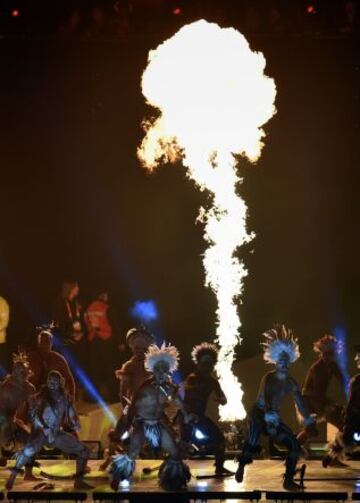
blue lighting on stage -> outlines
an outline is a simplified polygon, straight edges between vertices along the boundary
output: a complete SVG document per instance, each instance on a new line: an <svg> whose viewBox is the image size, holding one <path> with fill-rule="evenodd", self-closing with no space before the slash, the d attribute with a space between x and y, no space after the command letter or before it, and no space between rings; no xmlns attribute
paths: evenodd
<svg viewBox="0 0 360 503"><path fill-rule="evenodd" d="M152 300L136 300L130 310L131 316L141 322L146 323L152 322L158 319L159 315L158 310L156 303Z"/></svg>
<svg viewBox="0 0 360 503"><path fill-rule="evenodd" d="M334 328L334 334L337 340L341 344L342 348L341 352L337 353L337 362L340 368L343 375L343 382L346 395L349 396L350 386L350 376L348 372L348 363L347 346L346 341L347 343L347 336L345 328L339 325Z"/></svg>
<svg viewBox="0 0 360 503"><path fill-rule="evenodd" d="M72 371L76 377L88 394L90 396L96 401L106 416L114 427L118 421L111 410L105 402L92 382L84 371L78 364L69 349L68 349L60 342L58 337L54 336L54 345L56 349L58 349L67 361ZM104 362L99 362L100 364L104 364Z"/></svg>
<svg viewBox="0 0 360 503"><path fill-rule="evenodd" d="M0 364L0 379L2 379L7 375L7 371L6 371L5 367Z"/></svg>

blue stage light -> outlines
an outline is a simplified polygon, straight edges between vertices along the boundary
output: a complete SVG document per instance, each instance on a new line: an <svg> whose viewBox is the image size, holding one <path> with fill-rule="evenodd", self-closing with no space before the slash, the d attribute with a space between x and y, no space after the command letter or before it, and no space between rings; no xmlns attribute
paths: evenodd
<svg viewBox="0 0 360 503"><path fill-rule="evenodd" d="M131 316L141 322L146 323L152 322L158 319L159 315L158 309L156 303L152 300L136 300L130 310Z"/></svg>
<svg viewBox="0 0 360 503"><path fill-rule="evenodd" d="M98 404L101 408L104 414L109 420L114 427L118 421L111 410L102 398L98 391L87 375L81 367L79 366L71 352L62 344L58 337L54 336L54 347L60 351L67 361L72 371L80 382L83 387L91 398L93 398ZM104 364L102 361L100 364Z"/></svg>
<svg viewBox="0 0 360 503"><path fill-rule="evenodd" d="M337 340L342 346L342 350L337 355L337 362L341 370L343 377L343 382L346 395L349 396L350 386L350 376L348 370L348 360L346 340L347 338L346 330L343 326L337 325L334 330L334 334Z"/></svg>
<svg viewBox="0 0 360 503"><path fill-rule="evenodd" d="M354 441L358 443L360 443L360 431L358 432L354 432L353 437Z"/></svg>
<svg viewBox="0 0 360 503"><path fill-rule="evenodd" d="M197 440L203 440L207 439L207 437L200 429L196 428L194 428L194 435Z"/></svg>

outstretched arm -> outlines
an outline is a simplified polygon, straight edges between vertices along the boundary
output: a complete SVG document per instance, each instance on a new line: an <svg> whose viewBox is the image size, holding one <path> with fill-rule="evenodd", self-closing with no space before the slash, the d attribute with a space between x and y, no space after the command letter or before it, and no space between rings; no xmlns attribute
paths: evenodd
<svg viewBox="0 0 360 503"><path fill-rule="evenodd" d="M304 425L308 426L314 423L315 421L313 416L311 416L304 402L302 394L299 386L297 382L292 378L291 379L292 393L296 406L299 412L303 419Z"/></svg>
<svg viewBox="0 0 360 503"><path fill-rule="evenodd" d="M215 380L215 387L214 391L215 395L215 400L221 405L226 405L227 403L227 399L225 394L222 389L218 380Z"/></svg>

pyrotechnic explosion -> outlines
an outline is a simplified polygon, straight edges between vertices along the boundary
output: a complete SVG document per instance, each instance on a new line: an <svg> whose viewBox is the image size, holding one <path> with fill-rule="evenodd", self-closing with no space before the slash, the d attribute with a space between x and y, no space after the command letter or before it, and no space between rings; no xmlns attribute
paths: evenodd
<svg viewBox="0 0 360 503"><path fill-rule="evenodd" d="M264 75L265 59L263 55L252 51L243 35L232 28L223 29L216 25L202 20L182 27L176 34L149 53L148 64L142 76L142 91L147 103L159 111L157 118L143 123L146 134L138 151L139 158L144 166L152 172L160 163L181 159L187 170L187 176L195 182L201 191L208 190L211 195L211 205L208 209L200 208L199 218L204 224L204 236L209 245L204 254L203 261L206 277L205 284L213 290L217 299L217 341L221 348L216 369L222 386L227 395L228 403L220 408L221 420L242 419L245 415L240 384L232 372L235 345L240 342L239 331L241 325L235 301L241 295L243 279L247 273L243 263L233 256L238 247L251 240L253 235L246 233L246 204L236 193L236 186L242 179L237 175L235 154L239 154L254 162L259 158L263 146L262 138L266 135L261 128L275 113L274 103L276 92L274 81Z"/></svg>

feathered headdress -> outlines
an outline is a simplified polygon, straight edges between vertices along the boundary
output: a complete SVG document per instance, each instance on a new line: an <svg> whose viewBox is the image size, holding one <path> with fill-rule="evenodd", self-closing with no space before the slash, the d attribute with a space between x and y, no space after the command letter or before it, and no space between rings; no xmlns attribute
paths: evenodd
<svg viewBox="0 0 360 503"><path fill-rule="evenodd" d="M344 345L342 341L335 338L334 336L326 334L314 343L313 346L314 351L319 353L323 353L327 351L340 354L343 351Z"/></svg>
<svg viewBox="0 0 360 503"><path fill-rule="evenodd" d="M13 353L12 358L13 362L13 366L14 365L20 364L26 366L24 367L29 367L29 362L27 354L24 352L20 351L17 353Z"/></svg>
<svg viewBox="0 0 360 503"><path fill-rule="evenodd" d="M145 340L147 344L150 344L154 342L154 337L148 330L145 325L139 325L141 326L137 328L133 328L128 331L126 335L126 340L127 344L131 347L134 343L136 339L141 338Z"/></svg>
<svg viewBox="0 0 360 503"><path fill-rule="evenodd" d="M39 339L41 334L45 333L52 337L53 337L54 334L53 333L54 329L58 327L57 326L54 321L52 321L49 323L43 324L39 326L36 327L36 329L38 336L38 341Z"/></svg>
<svg viewBox="0 0 360 503"><path fill-rule="evenodd" d="M174 372L178 367L179 353L176 347L171 345L166 345L164 341L160 348L155 344L150 345L145 355L145 359L144 364L146 371L153 372L154 367L158 362L163 361L168 364L170 373Z"/></svg>
<svg viewBox="0 0 360 503"><path fill-rule="evenodd" d="M200 360L204 355L208 355L213 359L215 364L217 362L218 354L218 347L214 344L204 342L199 345L194 346L192 350L191 355L192 359L195 364L198 364Z"/></svg>
<svg viewBox="0 0 360 503"><path fill-rule="evenodd" d="M261 343L264 349L264 360L268 363L274 364L279 360L281 353L286 353L288 356L291 363L295 362L300 356L298 340L290 329L287 329L285 325L275 324L274 328L262 334L266 341Z"/></svg>

